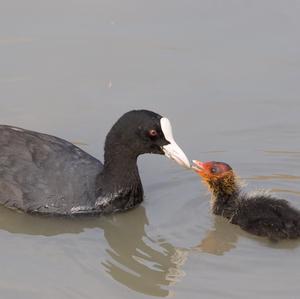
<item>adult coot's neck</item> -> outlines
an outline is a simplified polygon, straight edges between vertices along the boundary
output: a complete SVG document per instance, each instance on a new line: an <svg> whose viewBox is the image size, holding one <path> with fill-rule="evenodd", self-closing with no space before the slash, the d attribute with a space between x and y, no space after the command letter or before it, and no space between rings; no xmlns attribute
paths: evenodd
<svg viewBox="0 0 300 299"><path fill-rule="evenodd" d="M226 218L232 219L236 211L238 204L240 200L239 198L240 194L240 188L238 183L233 173L231 172L225 176L215 179L211 180L207 182L212 192L212 199L211 201L213 213L217 215L221 215Z"/></svg>
<svg viewBox="0 0 300 299"><path fill-rule="evenodd" d="M109 152L109 154L105 154L105 159L103 171L98 176L96 182L96 197L97 195L96 208L104 211L105 212L111 212L130 209L143 201L143 189L140 178L137 165L137 156L132 155L124 148L119 147L119 148ZM122 149L122 153L118 151Z"/></svg>
<svg viewBox="0 0 300 299"><path fill-rule="evenodd" d="M108 213L130 209L143 201L143 189L140 178L137 165L137 158L141 153L135 143L134 139L127 136L122 132L122 128L118 121L111 129L106 138L104 152L104 164L103 171L98 176L96 180L96 208L104 213Z"/></svg>

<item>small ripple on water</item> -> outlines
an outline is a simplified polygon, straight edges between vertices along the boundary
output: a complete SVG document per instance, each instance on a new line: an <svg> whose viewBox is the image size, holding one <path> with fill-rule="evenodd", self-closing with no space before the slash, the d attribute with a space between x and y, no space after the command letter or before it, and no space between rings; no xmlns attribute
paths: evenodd
<svg viewBox="0 0 300 299"><path fill-rule="evenodd" d="M26 37L3 37L1 38L0 39L0 44L6 45L19 44L30 43L34 40L32 38Z"/></svg>
<svg viewBox="0 0 300 299"><path fill-rule="evenodd" d="M296 151L282 150L265 150L264 152L267 154L274 156L282 156L286 157L289 156L294 157L294 156L298 157L300 155L300 151Z"/></svg>
<svg viewBox="0 0 300 299"><path fill-rule="evenodd" d="M274 180L289 181L300 180L300 176L296 175L282 174L274 174L270 175L262 175L254 176L247 178L244 179L247 180L256 180L261 181Z"/></svg>

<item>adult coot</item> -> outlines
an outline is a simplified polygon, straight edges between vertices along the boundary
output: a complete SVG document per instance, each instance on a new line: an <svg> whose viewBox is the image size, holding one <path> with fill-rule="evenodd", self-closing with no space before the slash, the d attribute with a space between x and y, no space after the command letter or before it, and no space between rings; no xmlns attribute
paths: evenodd
<svg viewBox="0 0 300 299"><path fill-rule="evenodd" d="M231 167L227 163L213 161L204 163L195 160L193 168L202 178L212 193L212 199L211 201L213 213L227 218L231 223L239 225L243 229L248 232L260 236L265 236L272 240L289 239L300 238L300 211L290 206L286 200L276 198L266 193L248 194L243 192L235 175Z"/></svg>
<svg viewBox="0 0 300 299"><path fill-rule="evenodd" d="M189 167L189 161L183 152L175 142L173 138L171 125L168 119L150 111L144 110L136 110L124 114L113 126L106 138L105 145L104 164L68 141L53 136L4 125L0 125L0 202L7 207L19 209L31 213L62 215L95 214L108 213L127 210L142 202L143 198L143 190L137 166L137 159L139 155L146 153L163 154L184 166Z"/></svg>

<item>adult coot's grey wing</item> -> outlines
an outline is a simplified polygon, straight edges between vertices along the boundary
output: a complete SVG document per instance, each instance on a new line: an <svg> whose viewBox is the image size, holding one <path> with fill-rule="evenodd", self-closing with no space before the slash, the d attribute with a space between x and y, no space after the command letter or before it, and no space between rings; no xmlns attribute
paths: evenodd
<svg viewBox="0 0 300 299"><path fill-rule="evenodd" d="M8 207L21 209L27 212L54 214L70 214L78 212L82 213L90 211L94 207L95 201L95 180L98 173L102 170L102 163L72 144L59 138L10 126L0 125L0 202Z"/></svg>

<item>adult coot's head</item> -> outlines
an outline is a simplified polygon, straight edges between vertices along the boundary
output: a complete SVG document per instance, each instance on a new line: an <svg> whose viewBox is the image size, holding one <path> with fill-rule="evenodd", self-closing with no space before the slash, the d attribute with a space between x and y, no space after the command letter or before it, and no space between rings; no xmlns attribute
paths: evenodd
<svg viewBox="0 0 300 299"><path fill-rule="evenodd" d="M139 155L147 153L160 154L166 155L169 158L174 160L179 164L188 168L190 167L189 160L181 149L176 143L173 137L171 124L169 120L156 113L145 110L135 110L126 113L116 122L106 137L105 148L105 164L119 162L123 158L127 160L136 159Z"/></svg>

